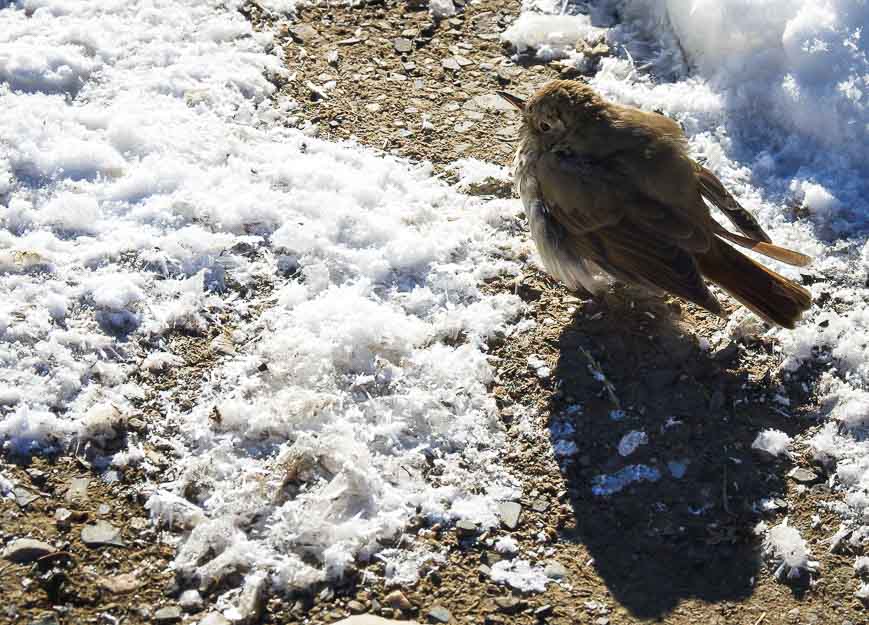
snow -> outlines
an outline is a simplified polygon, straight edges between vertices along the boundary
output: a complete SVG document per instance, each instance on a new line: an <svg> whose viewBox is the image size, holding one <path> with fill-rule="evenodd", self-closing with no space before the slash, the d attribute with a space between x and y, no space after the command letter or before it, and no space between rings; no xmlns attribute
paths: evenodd
<svg viewBox="0 0 869 625"><path fill-rule="evenodd" d="M752 445L752 449L757 449L765 452L772 456L776 456L787 455L791 442L791 437L779 430L770 429L759 432Z"/></svg>
<svg viewBox="0 0 869 625"><path fill-rule="evenodd" d="M626 457L632 454L637 450L639 446L648 444L648 435L643 431L634 430L625 434L620 440L618 444L618 452L621 457Z"/></svg>
<svg viewBox="0 0 869 625"><path fill-rule="evenodd" d="M515 538L511 536L503 536L498 538L494 545L495 550L499 553L510 555L517 553L519 550L519 545Z"/></svg>
<svg viewBox="0 0 869 625"><path fill-rule="evenodd" d="M537 58L543 61L549 61L555 59L578 59L582 54L576 52L577 42L581 40L591 41L601 37L605 31L591 25L589 17L585 15L548 15L530 12L522 12L519 17L502 35L502 40L511 44L518 53L534 52Z"/></svg>
<svg viewBox="0 0 869 625"><path fill-rule="evenodd" d="M439 556L409 543L397 551L384 551L418 515L432 523L469 519L485 529L498 526L497 502L520 491L501 463L505 434L489 389L494 373L488 359L488 338L509 336L524 304L512 294L485 295L482 281L518 273L520 246L509 231L516 203L469 198L434 177L429 166L381 156L353 144L331 144L274 121L295 107L268 80L286 73L270 34L254 32L238 10L240 2L169 0L161 3L6 3L0 11L0 300L0 375L9 386L0 393L0 436L8 453L47 453L77 444L99 456L143 397L154 396L162 417L148 435L171 449L171 470L161 472L147 505L155 524L185 532L173 566L184 580L216 587L231 577L286 590L340 577L353 562L380 556L387 562L387 582L405 584ZM99 460L116 471L145 461L147 440L129 432L129 446ZM169 375L193 376L192 408L173 390L155 393L154 380ZM202 370L189 367L201 354L180 352L179 337L210 347L215 360ZM293 3L268 2L268 10L290 12Z"/></svg>
<svg viewBox="0 0 869 625"><path fill-rule="evenodd" d="M551 581L545 574L543 567L536 565L525 559L515 558L511 560L502 560L495 563L491 568L491 579L498 583L502 583L522 592L544 592L547 584Z"/></svg>
<svg viewBox="0 0 869 625"><path fill-rule="evenodd" d="M817 562L813 561L806 542L801 536L799 531L788 523L786 518L782 523L768 529L761 529L765 534L763 546L764 554L775 566L774 576L780 579L792 579L815 571L817 567Z"/></svg>
<svg viewBox="0 0 869 625"><path fill-rule="evenodd" d="M609 496L620 492L629 486L634 483L646 481L655 482L661 478L661 473L657 468L643 464L635 464L626 466L612 474L602 474L593 478L591 483L592 489L592 493L597 496Z"/></svg>

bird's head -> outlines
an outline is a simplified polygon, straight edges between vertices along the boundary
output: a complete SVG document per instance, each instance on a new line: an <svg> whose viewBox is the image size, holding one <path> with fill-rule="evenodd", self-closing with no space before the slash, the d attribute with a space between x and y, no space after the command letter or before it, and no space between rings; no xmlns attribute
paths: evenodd
<svg viewBox="0 0 869 625"><path fill-rule="evenodd" d="M497 93L522 112L523 118L522 135L526 138L534 140L542 147L547 148L565 141L571 135L581 134L584 128L592 123L605 113L606 103L592 88L582 82L563 80L555 80L546 84L528 99L524 100L506 92Z"/></svg>

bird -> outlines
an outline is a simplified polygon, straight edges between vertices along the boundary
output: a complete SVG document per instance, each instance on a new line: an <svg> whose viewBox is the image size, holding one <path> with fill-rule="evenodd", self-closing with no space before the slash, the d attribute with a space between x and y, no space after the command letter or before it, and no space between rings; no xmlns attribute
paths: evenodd
<svg viewBox="0 0 869 625"><path fill-rule="evenodd" d="M513 168L515 185L525 208L531 234L547 272L574 291L582 289L593 293L614 280L647 288L655 293L668 292L698 305L718 316L725 317L721 304L706 283L713 282L768 323L792 329L813 302L809 291L737 250L733 244L794 266L808 266L812 258L774 244L755 218L734 197L711 171L688 155L687 140L679 124L663 115L607 101L585 82L554 79L542 87L526 100L504 91L496 92L521 112L522 121ZM741 234L729 231L712 218L709 204L721 211Z"/></svg>

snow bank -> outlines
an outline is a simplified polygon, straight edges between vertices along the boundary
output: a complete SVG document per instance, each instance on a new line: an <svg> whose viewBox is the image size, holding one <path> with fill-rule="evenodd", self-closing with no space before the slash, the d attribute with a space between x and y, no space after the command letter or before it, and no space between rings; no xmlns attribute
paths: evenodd
<svg viewBox="0 0 869 625"><path fill-rule="evenodd" d="M504 436L494 399L486 391L494 376L487 355L487 339L509 334L522 302L513 295L487 296L478 289L484 279L518 272L517 246L505 224L516 203L469 199L432 177L430 168L372 154L357 146L328 144L272 121L295 107L267 79L285 71L268 34L254 32L237 10L238 2L171 0L156 6L145 3L22 2L0 10L0 319L0 422L0 435L8 450L38 454L79 440L103 445L145 394L147 381L186 366L187 358L168 341L179 332L204 342L220 328L220 365L194 381L193 409L175 404L171 392L158 396L164 419L150 426L173 433L161 441L173 447L176 481L163 483L147 503L156 522L188 532L174 564L187 581L207 588L239 572L283 590L338 577L356 560L373 557L417 515L434 520L470 519L485 528L497 524L496 502L517 496L516 485L500 464ZM389 554L398 580L435 556L422 553L408 559ZM113 454L116 467L143 461L141 442L131 435L132 447ZM272 11L292 8L271 2Z"/></svg>

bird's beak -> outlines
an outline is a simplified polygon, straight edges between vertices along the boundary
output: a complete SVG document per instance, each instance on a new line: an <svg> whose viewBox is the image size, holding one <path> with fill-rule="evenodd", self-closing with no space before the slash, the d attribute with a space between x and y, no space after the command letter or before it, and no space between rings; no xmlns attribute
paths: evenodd
<svg viewBox="0 0 869 625"><path fill-rule="evenodd" d="M518 97L507 92L501 91L497 91L497 95L504 99L511 104L521 111L524 111L525 107L525 101Z"/></svg>

